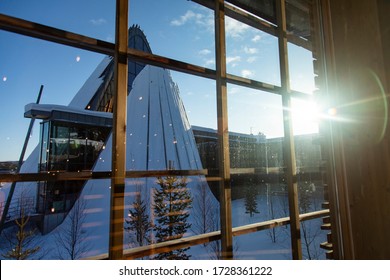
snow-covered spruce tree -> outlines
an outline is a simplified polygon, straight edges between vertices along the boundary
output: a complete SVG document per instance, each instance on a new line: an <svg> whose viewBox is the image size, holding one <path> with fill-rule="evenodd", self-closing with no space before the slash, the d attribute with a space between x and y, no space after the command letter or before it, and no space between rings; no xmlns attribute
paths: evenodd
<svg viewBox="0 0 390 280"><path fill-rule="evenodd" d="M250 214L250 217L253 217L255 213L259 213L257 206L256 195L257 195L257 191L254 185L249 185L251 186L246 187L245 194L245 206L246 212L244 213Z"/></svg>
<svg viewBox="0 0 390 280"><path fill-rule="evenodd" d="M160 188L155 190L154 195L154 212L156 221L154 229L157 242L162 242L181 238L187 231L191 224L187 221L189 216L189 210L192 204L192 200L190 192L187 187L187 181L185 177L179 178L175 176L168 176L164 178L159 177L157 182ZM158 254L154 259L165 260L187 260L191 257L185 252L190 248L181 248L183 249L174 250L170 252Z"/></svg>
<svg viewBox="0 0 390 280"><path fill-rule="evenodd" d="M141 194L141 189L139 188L136 194L135 199L131 206L132 209L129 210L128 216L125 221L126 221L125 229L129 234L130 240L134 242L139 246L144 246L150 244L151 240L150 235L153 226L148 214L147 209L147 205L148 203L143 200Z"/></svg>

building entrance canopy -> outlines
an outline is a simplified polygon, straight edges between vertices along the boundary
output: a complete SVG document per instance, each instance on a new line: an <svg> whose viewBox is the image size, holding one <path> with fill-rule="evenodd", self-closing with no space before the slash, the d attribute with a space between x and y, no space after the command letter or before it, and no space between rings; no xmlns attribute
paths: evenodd
<svg viewBox="0 0 390 280"><path fill-rule="evenodd" d="M30 103L25 106L25 110L24 117L29 118L36 118L49 121L62 121L67 122L78 123L88 125L100 126L107 127L112 127L112 113L92 111L86 110L82 110L78 108L74 108L67 106L47 104L40 104Z"/></svg>

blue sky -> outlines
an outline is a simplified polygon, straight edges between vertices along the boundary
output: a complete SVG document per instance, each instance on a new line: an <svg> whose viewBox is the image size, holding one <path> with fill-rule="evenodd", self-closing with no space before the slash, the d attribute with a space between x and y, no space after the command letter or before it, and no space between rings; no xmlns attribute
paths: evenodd
<svg viewBox="0 0 390 280"><path fill-rule="evenodd" d="M4 104L0 113L0 161L18 159L30 119L23 118L24 105L35 102L41 83L44 87L41 103L67 105L102 59L102 55L23 36L0 30L0 94ZM187 0L130 0L129 25L138 24L146 35L153 51L156 54L215 69L214 32L213 15L211 11ZM87 0L80 1L72 0L64 1L54 0L1 0L0 5L0 13L17 17L107 41L113 42L115 37L115 0L102 0L97 1ZM229 73L273 84L280 85L278 50L276 38L230 19L226 19L227 69ZM265 133L268 138L283 136L281 100L279 96L232 85L228 85L229 103L229 130L245 133ZM179 87L191 124L216 128L216 118L215 83L210 80L172 72L172 77ZM293 89L310 92L314 89L311 54L303 49L289 44L291 85ZM306 112L313 107L298 105L295 114L295 129L298 134L315 131L315 124L308 114L302 114L302 107ZM38 141L39 119L34 128L28 153L34 148Z"/></svg>

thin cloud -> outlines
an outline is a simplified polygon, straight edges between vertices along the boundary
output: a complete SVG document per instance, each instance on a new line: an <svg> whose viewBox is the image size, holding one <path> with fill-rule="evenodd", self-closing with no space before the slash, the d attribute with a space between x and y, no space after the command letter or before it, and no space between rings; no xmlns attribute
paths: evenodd
<svg viewBox="0 0 390 280"><path fill-rule="evenodd" d="M214 59L210 59L205 61L205 66L208 66L215 65L215 60Z"/></svg>
<svg viewBox="0 0 390 280"><path fill-rule="evenodd" d="M198 52L200 55L207 55L211 53L212 52L208 49L204 49Z"/></svg>
<svg viewBox="0 0 390 280"><path fill-rule="evenodd" d="M114 42L114 37L110 35L109 34L106 38L106 41L110 42Z"/></svg>
<svg viewBox="0 0 390 280"><path fill-rule="evenodd" d="M260 35L256 35L250 40L253 42L257 42L261 40L261 36Z"/></svg>
<svg viewBox="0 0 390 280"><path fill-rule="evenodd" d="M103 18L98 18L100 19L91 19L90 22L91 23L96 26L102 25L107 23L107 20Z"/></svg>
<svg viewBox="0 0 390 280"><path fill-rule="evenodd" d="M254 54L258 53L259 50L256 48L254 48L244 47L244 52L247 54Z"/></svg>
<svg viewBox="0 0 390 280"><path fill-rule="evenodd" d="M226 63L229 64L237 62L240 62L241 61L241 57L239 56L235 56L233 57L226 57Z"/></svg>
<svg viewBox="0 0 390 280"><path fill-rule="evenodd" d="M213 59L210 59L206 60L204 64L206 67L209 66L215 65L215 60Z"/></svg>
<svg viewBox="0 0 390 280"><path fill-rule="evenodd" d="M200 30L204 30L208 32L214 32L214 16L212 12L207 9L197 9L201 12L195 12L191 10L189 10L183 15L179 17L172 20L171 19L170 25L173 26L179 27L189 23L197 25Z"/></svg>
<svg viewBox="0 0 390 280"><path fill-rule="evenodd" d="M248 58L247 61L248 63L252 63L256 61L257 59L257 57L253 56L252 56Z"/></svg>
<svg viewBox="0 0 390 280"><path fill-rule="evenodd" d="M258 49L256 48L254 48L244 47L244 52L247 54L254 54L258 53Z"/></svg>
<svg viewBox="0 0 390 280"><path fill-rule="evenodd" d="M236 38L242 37L249 28L249 26L231 18L227 17L226 16L225 25L226 35L231 37Z"/></svg>
<svg viewBox="0 0 390 280"><path fill-rule="evenodd" d="M181 26L187 23L187 22L195 20L196 22L200 21L203 17L203 15L199 13L196 13L191 10L188 10L185 14L181 16L177 19L172 20L170 24L173 26Z"/></svg>
<svg viewBox="0 0 390 280"><path fill-rule="evenodd" d="M254 76L254 72L250 70L245 69L241 71L241 75L245 78L250 78Z"/></svg>
<svg viewBox="0 0 390 280"><path fill-rule="evenodd" d="M240 89L237 87L228 87L228 94L230 95L234 95L240 92Z"/></svg>

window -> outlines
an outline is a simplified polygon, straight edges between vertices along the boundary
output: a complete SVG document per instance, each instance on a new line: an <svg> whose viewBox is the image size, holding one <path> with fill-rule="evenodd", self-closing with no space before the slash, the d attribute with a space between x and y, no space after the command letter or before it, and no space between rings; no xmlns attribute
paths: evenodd
<svg viewBox="0 0 390 280"><path fill-rule="evenodd" d="M5 26L12 31L107 55L96 68L86 84L91 85L93 79L101 81L98 87L82 87L80 98L72 101L70 105L79 104L82 110L93 112L71 123L72 115L61 111L58 119L44 120L41 127L41 141L38 173L34 180L40 182L38 208L45 214L64 213L70 209L84 188L93 190L88 197L92 215L99 211L98 202L111 196L116 198L100 220L118 235L110 234L109 252L99 258L136 258L165 253L174 233L165 239L157 228L148 242L158 242L152 253L143 240L137 239L137 246L122 246L126 240L124 222L131 221L136 209L141 210L141 204L149 201L148 214L158 215L156 203L165 200L156 195L163 186L172 185L186 186L200 198L205 188L212 199L219 202L219 209L209 214L218 221L206 229L176 233L177 237L189 236L189 243L178 245L179 249L193 248L192 253L207 258L303 258L309 247L301 247L302 241L297 233L306 221L329 215L329 210L319 209L325 193L321 169L321 149L315 145L318 128L315 124L306 131L307 126L300 123L299 114L308 109L311 95L315 95L313 58L316 54L314 36L318 30L311 23L316 21L315 1L290 0L260 1L248 6L248 1L217 1L221 4L215 12L215 1L195 0L176 9L166 1L158 1L162 9L169 10L170 19L163 18L159 7L150 6L146 17L141 17L144 11L139 7L150 1L136 1L128 12L145 25L146 38L137 30L134 38L142 38L131 42L128 47L120 42L120 47L127 49L129 85L125 85L124 75L115 76L114 71L123 71L126 61L108 40L86 37L82 30L70 39L66 35L72 28L53 38L47 33L58 24L51 24L43 29L26 30L22 25L28 16ZM105 125L94 115L98 111L113 112L113 134L109 134L112 124ZM192 32L163 34L162 24L181 29L187 24ZM283 238L285 246L266 255L267 245ZM199 253L199 244L206 244L213 241L213 255ZM119 23L119 38L126 36L128 27L125 21ZM122 102L114 104L115 89L123 87ZM249 237L261 241L256 249L243 242ZM6 177L14 181L35 181L21 173L19 177ZM313 236L306 231L304 236L316 239L316 247L324 235ZM126 89L126 101L132 100L125 111L122 103ZM75 180L76 173L86 171L82 180ZM126 9L117 9L124 19L128 17ZM107 143L116 149L113 153L104 149ZM51 218L44 221L52 229L55 223ZM320 228L320 223L310 222L311 227ZM151 24L156 16L161 26ZM126 123L126 132L118 125ZM108 220L108 210L115 219ZM1 20L6 22L9 16L3 16ZM56 217L57 221L64 219L63 215ZM94 20L91 24L99 24L100 20ZM141 201L141 194L149 200ZM193 227L201 223L193 220ZM151 53L155 45L158 51ZM49 176L58 176L52 181ZM316 254L317 259L325 254ZM101 188L102 193L94 193Z"/></svg>

